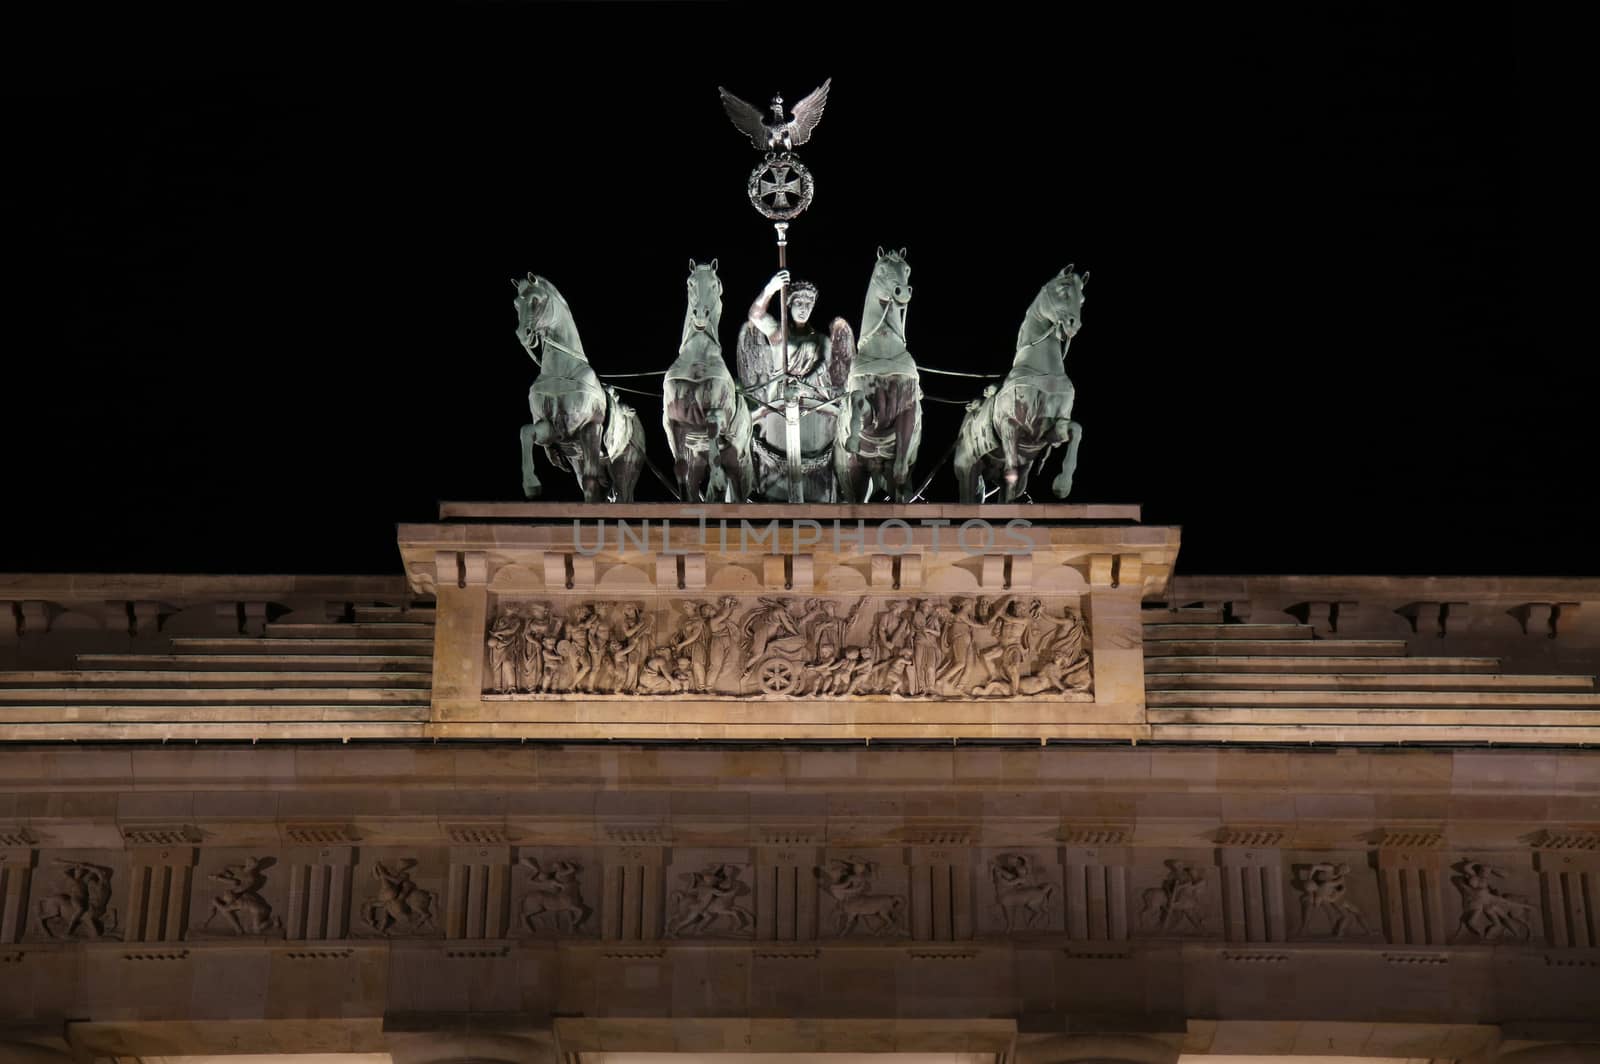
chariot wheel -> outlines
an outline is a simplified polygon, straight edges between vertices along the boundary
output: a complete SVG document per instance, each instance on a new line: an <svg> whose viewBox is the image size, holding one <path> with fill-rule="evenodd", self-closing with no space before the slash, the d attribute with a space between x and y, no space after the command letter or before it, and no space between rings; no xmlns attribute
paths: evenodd
<svg viewBox="0 0 1600 1064"><path fill-rule="evenodd" d="M796 667L786 660L773 658L768 660L760 665L757 673L758 683L764 692L774 694L784 694L793 688L798 679Z"/></svg>

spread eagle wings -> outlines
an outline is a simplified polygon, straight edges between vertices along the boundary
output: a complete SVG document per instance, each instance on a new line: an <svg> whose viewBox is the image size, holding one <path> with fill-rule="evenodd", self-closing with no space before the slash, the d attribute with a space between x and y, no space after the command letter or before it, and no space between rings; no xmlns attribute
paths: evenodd
<svg viewBox="0 0 1600 1064"><path fill-rule="evenodd" d="M750 137L757 150L766 150L768 146L768 136L761 111L719 86L718 90L726 113L735 126Z"/></svg>
<svg viewBox="0 0 1600 1064"><path fill-rule="evenodd" d="M856 346L853 332L849 324L842 318L835 318L830 327L830 354L828 366L830 383L835 395L841 394L846 388L854 359Z"/></svg>
<svg viewBox="0 0 1600 1064"><path fill-rule="evenodd" d="M802 145L808 141L822 117L832 79L828 77L822 85L798 103L793 110L791 143L796 146Z"/></svg>

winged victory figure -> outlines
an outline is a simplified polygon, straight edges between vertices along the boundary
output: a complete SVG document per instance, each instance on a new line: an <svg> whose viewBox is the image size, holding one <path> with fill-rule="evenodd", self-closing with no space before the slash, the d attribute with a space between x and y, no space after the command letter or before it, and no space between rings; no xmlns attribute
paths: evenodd
<svg viewBox="0 0 1600 1064"><path fill-rule="evenodd" d="M807 142L821 119L831 83L830 77L817 89L800 101L793 109L793 118L785 122L782 96L775 96L770 106L775 120L769 123L758 108L735 96L719 86L719 93L725 110L734 125L749 136L755 148L766 151L788 151Z"/></svg>

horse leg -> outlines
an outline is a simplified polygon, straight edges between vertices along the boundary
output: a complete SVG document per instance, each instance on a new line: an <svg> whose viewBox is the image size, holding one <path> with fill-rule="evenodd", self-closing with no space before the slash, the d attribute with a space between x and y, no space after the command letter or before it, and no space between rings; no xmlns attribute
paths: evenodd
<svg viewBox="0 0 1600 1064"><path fill-rule="evenodd" d="M1074 478L1082 432L1080 424L1072 420L1070 424L1070 436L1061 471L1052 483L1052 491L1057 498L1066 498L1070 493Z"/></svg>
<svg viewBox="0 0 1600 1064"><path fill-rule="evenodd" d="M910 502L911 476L920 437L920 407L914 399L899 413L894 422L895 453L888 475L887 493L892 500L899 503Z"/></svg>
<svg viewBox="0 0 1600 1064"><path fill-rule="evenodd" d="M580 479L585 502L604 502L606 497L603 457L604 450L602 427L598 422L592 421L583 425L578 434L580 448L576 471Z"/></svg>
<svg viewBox="0 0 1600 1064"><path fill-rule="evenodd" d="M979 491L978 460L966 443L960 443L957 448L953 462L958 491L958 499L960 503L969 505L981 502Z"/></svg>
<svg viewBox="0 0 1600 1064"><path fill-rule="evenodd" d="M1003 464L1003 502L1012 503L1021 495L1026 483L1026 461L1020 453L1021 426L1011 417L998 417L995 429L1000 448L1000 460Z"/></svg>
<svg viewBox="0 0 1600 1064"><path fill-rule="evenodd" d="M535 425L531 423L523 426L520 431L521 437L522 486L525 498L537 498L542 492L542 485L536 474L533 454Z"/></svg>

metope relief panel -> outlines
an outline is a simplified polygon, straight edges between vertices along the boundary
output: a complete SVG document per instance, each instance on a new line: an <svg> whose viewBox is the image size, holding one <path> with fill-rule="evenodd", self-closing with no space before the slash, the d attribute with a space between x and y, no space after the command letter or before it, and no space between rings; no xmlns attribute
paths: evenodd
<svg viewBox="0 0 1600 1064"><path fill-rule="evenodd" d="M577 596L525 599L502 595L493 605L485 639L485 696L500 699L565 698L575 694L596 698L922 699L927 700L1006 699L1092 701L1091 644L1076 601L1011 595L918 597L809 597L796 595L590 599Z"/></svg>
<svg viewBox="0 0 1600 1064"><path fill-rule="evenodd" d="M40 851L33 873L23 937L24 941L82 941L121 940L127 938L128 868L126 851L82 850Z"/></svg>
<svg viewBox="0 0 1600 1064"><path fill-rule="evenodd" d="M1290 939L1305 941L1372 941L1382 939L1382 904L1379 892L1378 875L1363 852L1334 853L1307 851L1285 853L1283 865L1288 887L1287 912Z"/></svg>
<svg viewBox="0 0 1600 1064"><path fill-rule="evenodd" d="M433 849L391 847L363 848L359 850L352 880L353 937L376 938L438 937L444 933L446 883L448 879L447 854Z"/></svg>
<svg viewBox="0 0 1600 1064"><path fill-rule="evenodd" d="M288 899L289 871L275 856L265 855L258 850L204 849L190 887L188 939L264 937L284 938Z"/></svg>
<svg viewBox="0 0 1600 1064"><path fill-rule="evenodd" d="M750 851L745 849L691 849L673 849L665 880L667 888L664 931L667 938L753 938L756 930L756 872Z"/></svg>
<svg viewBox="0 0 1600 1064"><path fill-rule="evenodd" d="M597 908L602 895L604 873L598 851L587 849L540 847L520 847L512 871L512 934L517 937L548 938L597 938L600 933L600 920Z"/></svg>
<svg viewBox="0 0 1600 1064"><path fill-rule="evenodd" d="M1066 892L1062 867L1054 848L1012 848L982 850L977 889L976 922L980 933L986 935L1008 935L1030 933L1062 933L1065 929Z"/></svg>
<svg viewBox="0 0 1600 1064"><path fill-rule="evenodd" d="M1186 851L1156 862L1142 860L1131 869L1136 906L1134 922L1137 934L1148 937L1220 937L1224 935L1218 871L1209 853L1202 851Z"/></svg>
<svg viewBox="0 0 1600 1064"><path fill-rule="evenodd" d="M896 848L827 850L822 864L813 869L819 892L819 934L825 938L909 938L911 933L910 869L906 867L904 850Z"/></svg>
<svg viewBox="0 0 1600 1064"><path fill-rule="evenodd" d="M1543 942L1544 936L1540 910L1538 881L1528 854L1453 854L1441 877L1444 882L1444 919L1447 944Z"/></svg>

